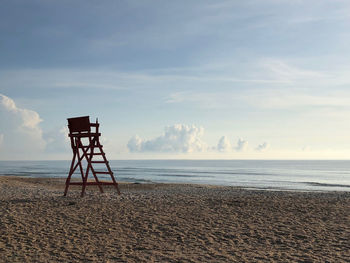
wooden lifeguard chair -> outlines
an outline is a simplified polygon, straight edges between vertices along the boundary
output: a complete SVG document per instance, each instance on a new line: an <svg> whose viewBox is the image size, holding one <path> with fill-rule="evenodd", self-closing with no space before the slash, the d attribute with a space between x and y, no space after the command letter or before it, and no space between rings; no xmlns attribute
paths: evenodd
<svg viewBox="0 0 350 263"><path fill-rule="evenodd" d="M81 197L84 197L86 186L89 185L97 185L101 193L103 193L102 185L114 185L119 195L120 193L119 188L108 162L99 140L101 133L99 133L99 124L97 119L95 123L90 123L89 116L82 116L84 117L68 118L69 135L73 152L73 156L70 168L69 174L66 180L66 184L64 194L65 197L68 191L69 185L82 185ZM71 182L71 177L79 166L82 182ZM112 182L100 181L98 178L97 174L109 174L111 178ZM98 164L106 167L107 171L99 171L95 170L94 166L99 165ZM95 180L96 181L88 181L90 170ZM91 130L95 127L95 131ZM97 156L97 160L93 158Z"/></svg>

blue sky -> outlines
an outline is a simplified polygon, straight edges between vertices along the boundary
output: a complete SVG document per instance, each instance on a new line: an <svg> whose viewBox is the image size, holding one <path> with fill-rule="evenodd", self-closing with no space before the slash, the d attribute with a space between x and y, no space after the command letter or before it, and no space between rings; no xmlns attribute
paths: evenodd
<svg viewBox="0 0 350 263"><path fill-rule="evenodd" d="M71 155L66 135L66 117L89 115L100 120L107 153L110 159L164 158L277 159L344 159L350 156L349 120L350 114L350 35L350 2L317 0L301 1L268 0L236 1L11 1L1 1L0 19L0 159L69 159Z"/></svg>

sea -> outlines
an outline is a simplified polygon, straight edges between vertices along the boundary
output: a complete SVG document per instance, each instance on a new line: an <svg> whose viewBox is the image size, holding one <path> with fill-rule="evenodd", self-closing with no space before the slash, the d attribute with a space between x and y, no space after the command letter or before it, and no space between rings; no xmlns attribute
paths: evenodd
<svg viewBox="0 0 350 263"><path fill-rule="evenodd" d="M248 189L254 189L292 191L350 191L350 161L340 160L329 160L325 161L321 160L260 160L112 160L110 163L111 168L115 175L117 181L137 183L180 183L203 184L240 187ZM70 161L0 161L0 176L16 176L31 177L54 178L66 178L70 167ZM79 178L79 174L73 174L74 177ZM102 167L95 169L102 171ZM100 177L106 179L108 177Z"/></svg>

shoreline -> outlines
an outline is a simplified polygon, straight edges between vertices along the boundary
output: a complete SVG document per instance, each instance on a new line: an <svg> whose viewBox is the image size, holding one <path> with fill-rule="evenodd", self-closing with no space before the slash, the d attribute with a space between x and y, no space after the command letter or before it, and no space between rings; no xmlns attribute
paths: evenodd
<svg viewBox="0 0 350 263"><path fill-rule="evenodd" d="M256 191L279 192L284 192L307 193L350 193L350 186L344 185L320 184L321 185L325 185L333 187L349 187L349 191L335 190L328 190L306 189L291 188L275 187L255 187L240 185L234 185L209 184L203 183L204 184L196 183L185 183L181 182L177 183L173 182L138 182L118 181L119 186L128 185L139 185L143 186L152 185L187 185L192 186L211 187L228 188L244 190L249 191ZM50 183L46 186L59 185L65 184L66 178L62 177L40 177L34 176L12 175L0 175L0 178L7 178L10 180L15 180L15 178L20 178L19 180L31 181L33 182L40 181L44 182L49 181ZM79 182L82 181L75 177L71 181L75 181ZM88 181L94 182L93 178L89 178ZM100 181L111 181L109 180L100 179ZM69 186L75 188L79 188L79 186ZM311 184L319 184L319 183L308 182ZM92 188L89 186L86 188Z"/></svg>
<svg viewBox="0 0 350 263"><path fill-rule="evenodd" d="M114 188L105 187L106 193L100 194L97 187L87 187L86 196L80 199L80 187L70 186L67 197L63 197L63 192L65 179L46 178L10 177L0 176L0 222L3 227L0 231L0 252L3 256L0 262L57 262L77 261L92 262L177 262L182 261L193 262L346 262L350 257L350 192L299 192L248 190L236 187L186 184L144 184L120 183L121 196L118 196Z"/></svg>
<svg viewBox="0 0 350 263"><path fill-rule="evenodd" d="M175 183L180 182L194 184L207 184L238 187L242 187L249 189L285 191L342 191L350 192L350 184L349 180L350 162L320 161L280 161L274 160L270 162L264 161L260 162L256 161L218 160L205 161L201 160L170 160L166 161L158 160L150 160L126 161L119 160L117 161L111 161L111 166L118 181L146 183ZM38 177L66 178L69 170L69 161L33 161L23 162L17 161L4 163L0 161L0 175Z"/></svg>

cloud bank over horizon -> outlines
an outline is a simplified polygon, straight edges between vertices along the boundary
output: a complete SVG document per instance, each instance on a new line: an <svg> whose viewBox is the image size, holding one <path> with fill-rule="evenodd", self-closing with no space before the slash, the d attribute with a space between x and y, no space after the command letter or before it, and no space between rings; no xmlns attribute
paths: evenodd
<svg viewBox="0 0 350 263"><path fill-rule="evenodd" d="M176 124L174 125L165 127L164 132L162 135L152 139L146 140L137 135L135 135L128 140L127 147L130 153L136 153L151 152L158 153L156 152L181 153L210 152L228 153L237 152L245 152L249 150L248 145L248 141L239 138L236 145L232 144L227 136L222 136L219 140L216 146L208 147L208 143L204 142L202 138L204 133L204 128L194 125ZM253 150L260 152L268 149L269 145L265 142L259 145Z"/></svg>
<svg viewBox="0 0 350 263"><path fill-rule="evenodd" d="M147 140L143 139L136 135L130 139L127 145L130 152L176 152L183 153L200 152L206 150L207 146L202 140L202 138L204 131L203 127L198 127L194 125L175 124L175 125L165 127L164 134L160 136L153 139Z"/></svg>

